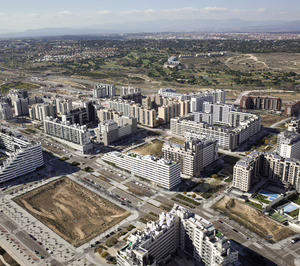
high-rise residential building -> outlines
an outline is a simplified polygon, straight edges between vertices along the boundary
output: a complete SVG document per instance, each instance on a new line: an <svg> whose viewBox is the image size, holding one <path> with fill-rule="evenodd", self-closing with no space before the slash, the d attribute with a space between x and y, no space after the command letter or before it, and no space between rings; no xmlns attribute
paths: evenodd
<svg viewBox="0 0 300 266"><path fill-rule="evenodd" d="M137 87L122 87L121 90L121 96L123 96L137 93L141 93L141 89Z"/></svg>
<svg viewBox="0 0 300 266"><path fill-rule="evenodd" d="M212 125L207 121L200 120L200 122L198 121L200 113L193 113L183 117L172 118L170 121L170 128L172 133L180 136L184 136L185 132L191 132L196 134L201 134L210 136L216 139L220 148L228 150L233 150L237 148L244 142L259 132L261 128L261 120L260 116L253 114L232 111L229 114L229 123L221 125Z"/></svg>
<svg viewBox="0 0 300 266"><path fill-rule="evenodd" d="M230 112L234 110L233 106L231 105L222 104L218 103L213 103L205 102L203 103L202 112L195 113L195 117L198 114L202 114L202 116L211 115L211 124L219 123L224 124L229 124L230 122ZM202 122L200 120L200 118L198 122Z"/></svg>
<svg viewBox="0 0 300 266"><path fill-rule="evenodd" d="M96 98L100 98L111 97L116 96L116 87L114 85L106 84L97 84L93 90L93 97Z"/></svg>
<svg viewBox="0 0 300 266"><path fill-rule="evenodd" d="M34 120L45 121L43 120L47 117L51 117L55 118L56 116L56 106L52 104L48 104L42 103L44 104L35 104L29 107L29 117Z"/></svg>
<svg viewBox="0 0 300 266"><path fill-rule="evenodd" d="M28 92L26 90L22 89L13 89L9 91L8 98L10 98L12 103L15 101L16 101L20 99L27 99L28 97Z"/></svg>
<svg viewBox="0 0 300 266"><path fill-rule="evenodd" d="M255 182L259 181L260 177L265 177L270 179L279 180L286 184L294 186L297 191L300 192L300 160L281 157L281 156L275 153L271 153L253 152L246 157L238 161L234 167L233 178L233 187L234 187L246 192L250 190Z"/></svg>
<svg viewBox="0 0 300 266"><path fill-rule="evenodd" d="M87 152L93 148L93 144L90 139L90 133L86 126L81 126L77 124L70 124L70 122L63 122L58 120L51 117L47 117L44 121L44 132L48 135L56 140L69 146L84 153Z"/></svg>
<svg viewBox="0 0 300 266"><path fill-rule="evenodd" d="M115 117L116 120L106 120L102 122L100 122L98 127L97 134L97 141L100 142L104 143L104 145L109 145L116 141L117 141L123 138L131 135L137 132L137 120L138 119L129 117L123 116L121 117Z"/></svg>
<svg viewBox="0 0 300 266"><path fill-rule="evenodd" d="M123 115L132 117L137 118L137 122L142 125L150 127L155 127L157 123L156 118L156 110L152 109L150 109L150 110L139 104L132 103L128 101L120 100L110 100L108 101L107 102L108 108L122 113Z"/></svg>
<svg viewBox="0 0 300 266"><path fill-rule="evenodd" d="M29 110L28 99L27 99L19 98L21 99L16 99L18 100L13 101L13 104L15 112L15 116L28 116L29 114Z"/></svg>
<svg viewBox="0 0 300 266"><path fill-rule="evenodd" d="M287 131L285 131L278 134L277 143L277 151L279 155L285 158L291 158L300 159L300 134L295 132Z"/></svg>
<svg viewBox="0 0 300 266"><path fill-rule="evenodd" d="M233 264L238 261L238 251L233 249L230 241L207 220L183 207L176 204L170 212L160 214L158 221L154 222L148 222L145 230L136 232L130 235L127 240L127 244L117 252L117 266L130 266L134 265L145 266L166 265L170 260L172 253L179 249L188 254L196 260L206 265L214 266L229 265Z"/></svg>
<svg viewBox="0 0 300 266"><path fill-rule="evenodd" d="M89 123L89 114L87 109L88 108L82 107L74 109L62 115L61 118L63 122L70 122L70 124L75 124L84 125Z"/></svg>
<svg viewBox="0 0 300 266"><path fill-rule="evenodd" d="M0 101L0 120L8 120L13 118L13 112L11 106L6 102L4 102Z"/></svg>
<svg viewBox="0 0 300 266"><path fill-rule="evenodd" d="M266 97L260 96L255 96L245 95L247 96L243 96L240 101L240 106L241 108L250 109L257 109L268 110L281 111L282 104L282 100L279 98L264 96Z"/></svg>
<svg viewBox="0 0 300 266"><path fill-rule="evenodd" d="M218 157L218 144L216 140L212 138L199 134L197 138L193 137L191 133L185 133L186 141L184 146L177 144L169 143L165 143L162 148L163 154L164 159L174 161L180 164L181 168L182 177L196 177L200 175L204 168L214 162Z"/></svg>
<svg viewBox="0 0 300 266"><path fill-rule="evenodd" d="M111 152L105 154L102 159L107 162L112 163L117 167L128 171L136 176L146 180L163 188L170 190L172 189L181 182L180 171L180 165L175 162L167 160L161 159L151 156L141 156L133 153L125 154L118 152Z"/></svg>
<svg viewBox="0 0 300 266"><path fill-rule="evenodd" d="M116 120L116 118L118 118L122 116L122 113L116 111L111 109L101 109L97 110L97 116L99 121L102 122L106 121L107 120Z"/></svg>
<svg viewBox="0 0 300 266"><path fill-rule="evenodd" d="M34 171L39 167L40 167L44 164L42 148L40 143L35 142L31 140L26 139L20 135L10 131L8 129L0 128L0 147L2 151L4 150L8 156L8 158L0 164L0 182L4 182L15 178Z"/></svg>
<svg viewBox="0 0 300 266"><path fill-rule="evenodd" d="M73 108L72 100L60 98L56 98L55 101L56 109L58 114L65 114L71 111Z"/></svg>

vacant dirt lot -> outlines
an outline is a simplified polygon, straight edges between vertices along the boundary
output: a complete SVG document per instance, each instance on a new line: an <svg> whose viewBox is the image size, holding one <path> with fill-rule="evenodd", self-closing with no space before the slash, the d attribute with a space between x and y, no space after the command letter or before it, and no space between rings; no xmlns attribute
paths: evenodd
<svg viewBox="0 0 300 266"><path fill-rule="evenodd" d="M15 198L15 202L17 203L59 235L76 247L80 246L113 226L117 224L130 215L130 213L72 181L66 177L46 185L30 192Z"/></svg>
<svg viewBox="0 0 300 266"><path fill-rule="evenodd" d="M241 202L226 196L214 205L213 208L219 210L224 213L231 218L235 220L241 224L255 232L259 235L265 238L268 236L273 236L273 238L267 240L276 242L286 238L296 233L293 232L293 231L275 222L261 213L261 212Z"/></svg>
<svg viewBox="0 0 300 266"><path fill-rule="evenodd" d="M282 120L286 119L286 117L282 116L275 115L269 114L261 114L262 121L262 125L265 127L269 127L274 124Z"/></svg>
<svg viewBox="0 0 300 266"><path fill-rule="evenodd" d="M164 143L165 142L156 139L151 142L139 147L135 149L130 151L131 152L144 156L147 155L154 155L160 157L162 156L162 147Z"/></svg>

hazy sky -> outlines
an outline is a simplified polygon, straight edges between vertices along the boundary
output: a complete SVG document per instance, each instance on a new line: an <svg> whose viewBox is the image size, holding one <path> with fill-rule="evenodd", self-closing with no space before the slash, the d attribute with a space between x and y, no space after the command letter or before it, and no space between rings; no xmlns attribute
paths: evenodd
<svg viewBox="0 0 300 266"><path fill-rule="evenodd" d="M193 19L227 19L264 20L300 20L300 0L189 0L104 0L7 0L9 1L0 0L0 31L21 31L29 29L33 29L49 27L72 27L76 28L91 27L96 27L101 25L115 23L147 21L162 19L174 20Z"/></svg>

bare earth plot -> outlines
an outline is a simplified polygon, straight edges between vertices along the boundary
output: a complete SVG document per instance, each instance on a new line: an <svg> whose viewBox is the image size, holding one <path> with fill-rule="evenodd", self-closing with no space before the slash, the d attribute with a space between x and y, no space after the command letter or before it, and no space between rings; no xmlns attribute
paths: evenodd
<svg viewBox="0 0 300 266"><path fill-rule="evenodd" d="M109 201L97 195L67 178L64 178L48 184L42 187L29 192L14 199L14 201L63 238L74 246L77 247L87 242L117 224L130 215L130 213L121 208Z"/></svg>
<svg viewBox="0 0 300 266"><path fill-rule="evenodd" d="M153 142L151 142L141 146L135 149L130 151L131 152L144 156L147 155L153 155L161 157L162 155L162 147L164 143L163 141L154 139L156 140L151 141Z"/></svg>
<svg viewBox="0 0 300 266"><path fill-rule="evenodd" d="M213 208L220 211L224 213L232 219L235 220L241 224L255 232L262 237L266 238L268 236L274 236L270 239L268 238L266 239L272 242L276 242L286 238L294 234L295 234L292 230L277 223L271 219L264 215L259 211L254 208L232 198L225 196L213 206Z"/></svg>

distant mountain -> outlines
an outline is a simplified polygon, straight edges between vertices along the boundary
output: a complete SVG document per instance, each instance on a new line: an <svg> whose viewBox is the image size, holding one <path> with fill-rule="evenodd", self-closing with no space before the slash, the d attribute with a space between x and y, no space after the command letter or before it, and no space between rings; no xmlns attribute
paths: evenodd
<svg viewBox="0 0 300 266"><path fill-rule="evenodd" d="M24 31L25 32L11 33L6 33L0 34L0 38L31 37L51 36L74 35L84 35L82 34L93 35L106 33L130 33L153 32L268 32L272 33L277 32L289 32L287 33L295 32L300 33L300 21L249 21L236 19L224 20L210 20L194 19L192 20L159 20L144 22L128 22L120 24L109 24L87 28L48 28Z"/></svg>

